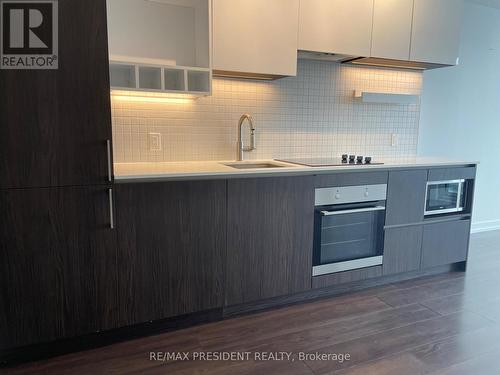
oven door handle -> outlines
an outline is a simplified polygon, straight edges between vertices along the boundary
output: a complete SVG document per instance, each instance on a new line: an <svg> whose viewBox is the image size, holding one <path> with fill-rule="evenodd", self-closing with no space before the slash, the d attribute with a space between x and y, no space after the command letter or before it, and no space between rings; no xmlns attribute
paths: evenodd
<svg viewBox="0 0 500 375"><path fill-rule="evenodd" d="M359 213L365 212L380 211L384 210L387 208L384 206L377 206L373 207L363 208L357 209L353 209L334 211L321 211L321 215L324 216L340 215L344 214Z"/></svg>

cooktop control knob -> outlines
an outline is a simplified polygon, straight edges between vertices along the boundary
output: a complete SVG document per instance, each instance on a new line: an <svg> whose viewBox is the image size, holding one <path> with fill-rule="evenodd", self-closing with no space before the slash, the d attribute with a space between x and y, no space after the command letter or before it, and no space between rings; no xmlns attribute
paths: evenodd
<svg viewBox="0 0 500 375"><path fill-rule="evenodd" d="M370 164L372 160L372 157L365 157L365 164Z"/></svg>
<svg viewBox="0 0 500 375"><path fill-rule="evenodd" d="M354 155L350 155L349 158L349 163L355 163L356 156Z"/></svg>
<svg viewBox="0 0 500 375"><path fill-rule="evenodd" d="M362 164L363 162L364 157L362 156L357 156L357 157L356 159L358 164Z"/></svg>
<svg viewBox="0 0 500 375"><path fill-rule="evenodd" d="M343 154L342 157L342 163L347 163L348 161L348 156L349 158L348 154Z"/></svg>

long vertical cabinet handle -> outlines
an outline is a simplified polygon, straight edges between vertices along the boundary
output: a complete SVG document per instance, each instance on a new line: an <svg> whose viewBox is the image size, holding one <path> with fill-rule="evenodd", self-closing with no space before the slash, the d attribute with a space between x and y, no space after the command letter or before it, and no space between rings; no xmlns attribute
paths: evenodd
<svg viewBox="0 0 500 375"><path fill-rule="evenodd" d="M111 142L108 138L106 142L107 144L107 155L108 173L108 181L111 182L112 182L112 174L111 155Z"/></svg>
<svg viewBox="0 0 500 375"><path fill-rule="evenodd" d="M108 188L109 207L110 229L115 229L114 210L113 189L112 191L111 187L109 190Z"/></svg>

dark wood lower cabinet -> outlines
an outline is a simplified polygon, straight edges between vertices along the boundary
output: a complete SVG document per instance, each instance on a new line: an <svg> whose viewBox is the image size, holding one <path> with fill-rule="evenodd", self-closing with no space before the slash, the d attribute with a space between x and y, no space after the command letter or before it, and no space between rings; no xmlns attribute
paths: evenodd
<svg viewBox="0 0 500 375"><path fill-rule="evenodd" d="M444 168L429 169L428 180L430 181L441 181L461 179L475 179L476 172L476 168L477 167L473 166L468 167Z"/></svg>
<svg viewBox="0 0 500 375"><path fill-rule="evenodd" d="M356 186L363 185L386 184L388 183L388 171L382 171L368 172L363 172L340 173L330 174L322 174L315 176L315 180L314 182L315 188L324 188L340 186Z"/></svg>
<svg viewBox="0 0 500 375"><path fill-rule="evenodd" d="M116 257L115 232L110 229L110 208L107 187L78 187L72 188L61 188L6 190L0 192L0 350L75 336L115 327L117 312L116 283Z"/></svg>
<svg viewBox="0 0 500 375"><path fill-rule="evenodd" d="M226 305L234 305L303 291L311 288L313 231L314 219L314 197L313 176L303 177L264 178L228 180L228 240L226 274Z"/></svg>
<svg viewBox="0 0 500 375"><path fill-rule="evenodd" d="M221 307L223 303L223 290L226 247L226 180L212 181L129 184L117 185L115 197L119 253L118 259L120 309L122 325L127 325Z"/></svg>
<svg viewBox="0 0 500 375"><path fill-rule="evenodd" d="M108 186L0 190L0 362L2 351L108 330L158 320L158 325L168 318L190 319L192 313L214 316L249 311L257 306L271 305L299 299L306 294L325 295L331 290L346 291L387 281L414 277L442 266L467 261L470 219L386 227L383 265L312 278L312 259L314 228L314 176L299 176L217 180L119 184L113 186L114 206L110 203ZM403 207L395 214L388 211L397 203L401 204L415 196L392 190L387 215L404 220ZM412 186L405 179L421 183L423 172L391 174L392 186ZM418 219L416 206L410 209L414 214L411 220ZM113 214L115 229L109 228Z"/></svg>
<svg viewBox="0 0 500 375"><path fill-rule="evenodd" d="M416 225L399 228L389 228L385 230L383 269L383 274L386 275L418 270L420 268L422 249L422 245L423 225Z"/></svg>
<svg viewBox="0 0 500 375"><path fill-rule="evenodd" d="M396 225L416 223L422 222L424 218L424 211L426 187L428 171L425 169L418 170L389 171L387 198L386 207L386 225Z"/></svg>
<svg viewBox="0 0 500 375"><path fill-rule="evenodd" d="M470 228L471 220L459 220L447 222L430 224L424 227L422 250L422 268L427 268L441 265L467 261Z"/></svg>

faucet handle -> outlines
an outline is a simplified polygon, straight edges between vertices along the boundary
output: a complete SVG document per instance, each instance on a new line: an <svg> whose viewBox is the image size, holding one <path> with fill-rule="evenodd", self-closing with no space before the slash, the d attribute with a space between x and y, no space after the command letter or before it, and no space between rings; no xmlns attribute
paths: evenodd
<svg viewBox="0 0 500 375"><path fill-rule="evenodd" d="M250 150L254 150L256 149L255 134L255 129L251 129L250 134Z"/></svg>

